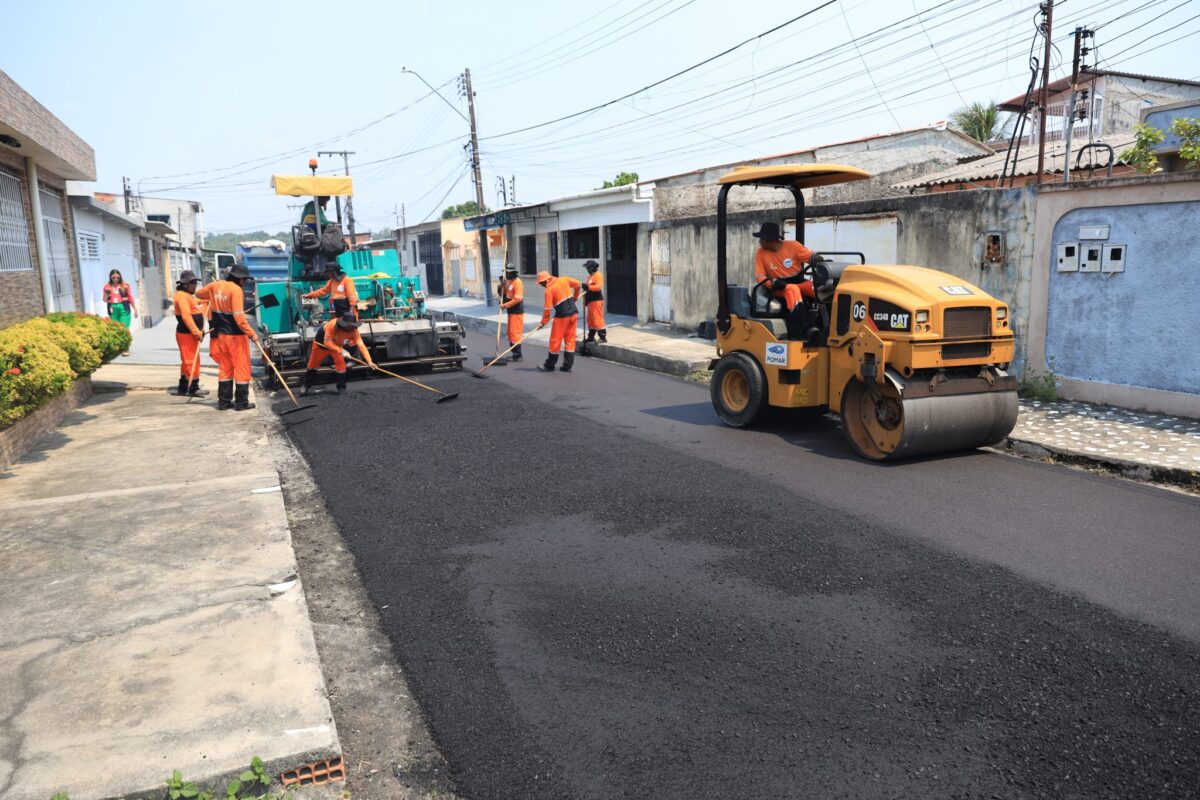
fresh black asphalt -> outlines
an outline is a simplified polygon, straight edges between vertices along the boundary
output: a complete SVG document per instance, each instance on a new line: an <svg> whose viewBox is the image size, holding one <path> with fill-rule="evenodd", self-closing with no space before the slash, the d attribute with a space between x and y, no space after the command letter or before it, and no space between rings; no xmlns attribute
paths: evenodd
<svg viewBox="0 0 1200 800"><path fill-rule="evenodd" d="M1006 496L1013 527L1042 521L1050 532L1066 523L1036 492L1124 497L1128 484L985 454L913 462L909 469L867 467L836 454L840 435L825 422L783 422L769 434L725 431L701 422L694 385L585 360L573 376L533 373L537 350L528 359L486 382L462 374L430 376L429 383L463 396L446 405L400 383L353 384L347 397L320 396L311 418L288 421L356 561L463 798L1186 797L1200 794L1200 650L1195 640L1143 620L1182 612L1175 594L1160 609L1105 578L1095 555L1063 555L1064 582L1094 588L1104 605L988 553L997 544L977 539L970 510L949 508L936 477L944 469L962 482L953 497ZM1124 503L1180 526L1200 509L1194 501L1140 488ZM795 452L796 474L779 475L779 447ZM849 501L826 501L839 476ZM686 399L679 407L662 406L654 393ZM599 409L586 396L613 397Z"/></svg>

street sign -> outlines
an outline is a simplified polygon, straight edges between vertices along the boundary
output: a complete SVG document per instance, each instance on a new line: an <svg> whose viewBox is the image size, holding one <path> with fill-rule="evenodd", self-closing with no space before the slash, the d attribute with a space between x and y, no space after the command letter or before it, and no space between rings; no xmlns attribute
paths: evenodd
<svg viewBox="0 0 1200 800"><path fill-rule="evenodd" d="M482 216L472 217L464 219L464 226L465 230L469 231L493 229L503 227L509 223L509 213L505 211L502 211Z"/></svg>

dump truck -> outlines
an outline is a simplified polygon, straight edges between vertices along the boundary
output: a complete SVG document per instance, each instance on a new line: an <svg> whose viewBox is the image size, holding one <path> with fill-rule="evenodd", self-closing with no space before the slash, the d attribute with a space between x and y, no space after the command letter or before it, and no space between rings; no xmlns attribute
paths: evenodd
<svg viewBox="0 0 1200 800"><path fill-rule="evenodd" d="M360 333L376 364L386 368L406 367L427 370L461 369L466 357L465 330L454 314L428 312L419 276L403 275L396 250L346 250L338 223L323 224L318 213L315 229L303 224L292 227L293 244L285 278L256 280L257 301L274 297L256 310L265 350L285 380L303 375L317 329L336 315L331 301L302 296L325 285L333 265L341 268L357 290ZM349 176L275 176L271 182L278 196L310 197L315 208L319 197L352 195L353 184ZM364 367L351 372L366 374ZM312 246L314 233L319 246Z"/></svg>
<svg viewBox="0 0 1200 800"><path fill-rule="evenodd" d="M1015 355L1007 304L956 276L920 266L869 264L863 253L825 252L803 267L802 278L812 281L816 297L789 311L773 293L770 278L747 287L728 282L727 199L733 187L774 187L791 191L795 201L796 238L804 241L804 189L869 179L869 173L851 166L820 163L738 168L720 177L717 204L717 263L718 307L715 321L718 358L712 361L711 399L718 416L725 424L738 428L752 425L766 408L814 408L840 414L844 437L859 456L878 461L991 445L1003 441L1017 423L1017 381L1005 371Z"/></svg>

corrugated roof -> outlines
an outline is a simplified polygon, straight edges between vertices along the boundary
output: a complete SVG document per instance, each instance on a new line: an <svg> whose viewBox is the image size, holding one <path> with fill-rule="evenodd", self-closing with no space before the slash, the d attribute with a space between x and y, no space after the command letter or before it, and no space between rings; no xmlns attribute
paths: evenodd
<svg viewBox="0 0 1200 800"><path fill-rule="evenodd" d="M897 189L908 189L955 183L971 183L999 178L1005 164L1006 153L998 153L991 156L894 185ZM1010 162L1008 175L1020 176L1035 175L1037 171L1038 149L1036 145L1024 144L1019 151L1015 174ZM1064 168L1064 142L1047 143L1044 169L1044 173L1061 173ZM1135 139L1132 131L1095 138L1095 142L1109 145L1113 148L1115 158L1119 159L1121 152L1132 145ZM1089 148L1079 160L1079 169L1103 168L1107 162L1107 151L1102 148ZM1075 159L1083 146L1088 143L1086 139L1074 141L1072 147L1072 169L1076 169Z"/></svg>
<svg viewBox="0 0 1200 800"><path fill-rule="evenodd" d="M1200 86L1200 81L1194 80L1173 78L1107 70L1081 72L1079 82L1089 82L1099 76L1110 76L1193 86ZM1020 95L996 105L1001 110L1017 112L1023 108L1026 95ZM1047 88L1049 94L1056 94L1069 88L1070 80L1069 76L1061 78L1050 83ZM1034 92L1030 97L1031 102L1036 102L1039 91L1036 87Z"/></svg>

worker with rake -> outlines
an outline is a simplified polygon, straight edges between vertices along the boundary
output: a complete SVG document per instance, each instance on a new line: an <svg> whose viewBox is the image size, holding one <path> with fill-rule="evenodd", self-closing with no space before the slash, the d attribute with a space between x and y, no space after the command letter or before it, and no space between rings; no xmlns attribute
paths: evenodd
<svg viewBox="0 0 1200 800"><path fill-rule="evenodd" d="M324 324L318 330L312 346L303 382L302 396L309 395L316 381L317 371L328 357L332 357L336 374L336 390L339 395L347 391L346 373L347 369L344 350L356 345L366 365L373 370L376 366L358 330L359 322L353 313L347 311L339 317Z"/></svg>
<svg viewBox="0 0 1200 800"><path fill-rule="evenodd" d="M503 290L501 308L507 312L507 338L512 347L510 359L516 363L523 359L520 343L523 336L524 316L524 292L523 283L518 276L518 269L514 266L508 266L505 271L505 280L502 285Z"/></svg>
<svg viewBox="0 0 1200 800"><path fill-rule="evenodd" d="M545 288L544 313L538 329L545 327L553 319L550 336L548 356L544 364L538 366L538 371L553 372L561 349L565 361L559 370L570 373L574 364L578 311L577 302L583 285L577 279L566 276L554 277L548 272L544 271L537 274L536 282Z"/></svg>
<svg viewBox="0 0 1200 800"><path fill-rule="evenodd" d="M244 411L256 407L248 399L251 377L250 340L258 341L257 335L246 320L244 293L241 285L251 277L248 269L240 262L229 269L227 279L215 281L197 290L194 297L209 302L212 337L210 351L219 367L218 398L217 409Z"/></svg>

